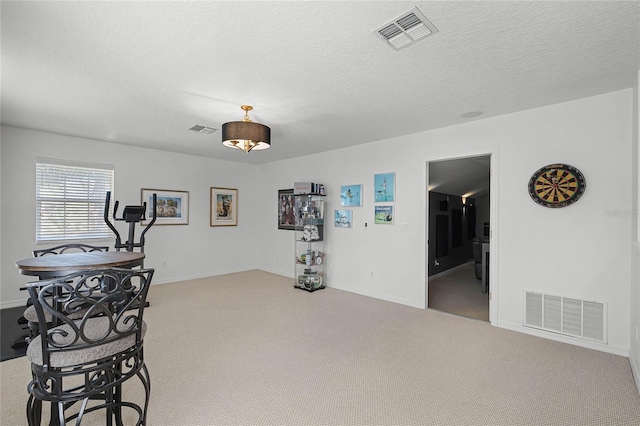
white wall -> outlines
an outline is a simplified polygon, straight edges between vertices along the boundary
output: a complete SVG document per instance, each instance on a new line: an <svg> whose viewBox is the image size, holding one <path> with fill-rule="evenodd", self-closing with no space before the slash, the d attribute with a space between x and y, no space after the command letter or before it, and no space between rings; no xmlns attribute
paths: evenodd
<svg viewBox="0 0 640 426"><path fill-rule="evenodd" d="M275 203L277 190L291 187L293 181L309 181L323 183L328 195L325 207L327 216L332 219L334 210L342 208L339 204L340 186L351 184L363 184L363 207L353 207L353 228L334 228L331 221L325 227L325 249L329 254L325 260L327 279L330 286L417 307L424 307L424 290L425 224L424 217L425 195L426 163L419 156L399 155L382 143L372 143L353 148L334 151L263 165L260 171L260 180L264 186L262 203ZM277 223L277 212L275 208L265 219L266 241L278 250L264 249L270 253L288 253L276 259L267 258L260 268L289 275L293 275L293 234L289 231L276 229L270 224ZM373 174L396 172L396 199L403 201L395 203L395 225L374 225L373 208ZM408 223L409 232L400 232L400 223ZM421 281L416 285L416 279Z"/></svg>
<svg viewBox="0 0 640 426"><path fill-rule="evenodd" d="M633 94L633 135L632 139L633 153L631 158L633 174L632 179L633 188L632 193L632 208L631 213L633 229L632 232L632 257L631 280L630 307L630 350L629 354L630 362L638 389L640 392L640 340L638 334L640 334L640 213L640 174L637 167L640 163L640 70L637 79L635 82Z"/></svg>
<svg viewBox="0 0 640 426"><path fill-rule="evenodd" d="M277 189L290 187L293 180L316 181L325 184L328 196L328 214L338 207L340 185L364 183L364 207L354 207L353 229L328 227L326 231L327 281L329 286L417 307L425 307L425 271L426 163L431 160L492 153L494 213L492 220L492 282L497 301L491 308L500 326L625 355L629 349L630 244L631 220L630 215L616 214L631 210L631 115L632 93L630 89L604 95L354 147L265 165L260 168L261 195L260 204L275 206ZM608 306L608 345L522 328L525 289L606 302ZM563 209L548 209L535 204L528 195L527 184L533 172L545 165L559 162L567 163L580 169L586 177L587 191L578 203ZM277 212L273 207L261 223L265 233L261 269L293 275L293 237L289 231L276 230ZM396 171L396 225L373 225L373 174ZM402 232L400 223L408 223L409 232Z"/></svg>
<svg viewBox="0 0 640 426"><path fill-rule="evenodd" d="M14 261L30 256L35 246L35 157L58 158L115 165L115 186L112 198L120 201L119 214L126 204L141 204L141 188L146 188L189 191L190 205L189 225L155 226L146 233L145 266L156 268L154 283L167 282L256 268L255 257L245 255L245 249L255 242L256 194L258 190L255 186L257 171L255 166L101 142L3 126L1 130L1 166L2 197L0 298L2 307L15 306L25 303L26 295L17 289L31 278L18 274ZM239 214L237 227L209 227L210 186L238 188ZM124 242L127 238L127 226L122 222L115 222ZM136 240L143 228L136 229Z"/></svg>
<svg viewBox="0 0 640 426"><path fill-rule="evenodd" d="M629 354L630 342L631 247L632 217L625 212L632 210L632 89L609 94L334 151L301 158L254 166L2 127L1 294L2 303L25 299L17 288L23 280L14 267L15 260L29 256L34 246L34 165L36 156L111 163L116 165L116 199L129 204L139 202L141 187L190 191L190 224L186 226L158 226L147 233L147 266L158 268L157 283L255 268L293 277L294 246L292 231L277 230L277 189L291 188L294 181L313 181L326 184L328 217L338 208L340 185L364 184L364 207L354 207L354 228L326 227L327 285L420 308L425 306L426 258L426 166L429 161L492 153L492 189L492 322L500 326L623 355ZM607 302L608 306L608 344L604 345L523 328L523 294L525 289ZM527 193L527 183L532 173L540 167L560 161L579 168L587 179L587 189L580 202L563 209L547 209L534 204ZM239 227L209 228L209 186L238 187L240 204ZM373 225L373 174L396 171L395 225ZM408 233L400 230L403 223L408 225ZM160 267L162 260L168 260L167 268Z"/></svg>

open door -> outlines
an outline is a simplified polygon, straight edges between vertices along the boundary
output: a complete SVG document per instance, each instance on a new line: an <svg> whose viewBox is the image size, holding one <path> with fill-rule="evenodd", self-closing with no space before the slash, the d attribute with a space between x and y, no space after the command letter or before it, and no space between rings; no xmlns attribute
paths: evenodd
<svg viewBox="0 0 640 426"><path fill-rule="evenodd" d="M490 321L489 294L489 258L488 254L490 229L491 169L491 155L431 161L428 166L428 235L427 268L428 272L427 289L427 308L484 321Z"/></svg>

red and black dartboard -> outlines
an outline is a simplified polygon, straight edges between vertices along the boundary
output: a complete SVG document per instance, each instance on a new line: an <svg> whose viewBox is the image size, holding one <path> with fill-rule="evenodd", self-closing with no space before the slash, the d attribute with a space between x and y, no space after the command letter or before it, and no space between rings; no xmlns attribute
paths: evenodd
<svg viewBox="0 0 640 426"><path fill-rule="evenodd" d="M554 208L565 207L574 203L581 197L585 190L586 186L586 182L582 173L575 167L565 164L552 164L541 168L534 173L530 179L528 185L529 194L535 202L545 207Z"/></svg>

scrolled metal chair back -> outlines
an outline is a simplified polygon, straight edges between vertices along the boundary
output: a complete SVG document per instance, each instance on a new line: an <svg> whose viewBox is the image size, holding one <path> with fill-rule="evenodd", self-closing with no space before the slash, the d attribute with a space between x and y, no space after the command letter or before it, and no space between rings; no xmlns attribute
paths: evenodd
<svg viewBox="0 0 640 426"><path fill-rule="evenodd" d="M39 319L43 365L48 365L51 356L56 353L81 350L109 343L136 334L135 342L140 345L142 338L142 318L145 304L154 269L134 269L109 268L82 271L54 279L29 283L27 288ZM48 324L45 318L45 312L51 315L52 321Z"/></svg>
<svg viewBox="0 0 640 426"><path fill-rule="evenodd" d="M66 253L81 252L105 252L109 250L109 246L95 246L86 244L76 243L70 243L62 245L45 249L33 250L33 257L38 257L46 255L54 255Z"/></svg>

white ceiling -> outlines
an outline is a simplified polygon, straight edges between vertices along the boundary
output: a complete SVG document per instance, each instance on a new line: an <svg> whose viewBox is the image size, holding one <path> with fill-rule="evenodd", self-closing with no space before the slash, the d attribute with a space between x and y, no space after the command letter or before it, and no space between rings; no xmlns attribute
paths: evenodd
<svg viewBox="0 0 640 426"><path fill-rule="evenodd" d="M640 2L609 1L450 1L228 2L99 2L91 1L59 2L1 1L1 80L2 124L100 140L257 164L345 147L633 87L640 64ZM224 122L242 119L241 103L255 106L250 118L272 128L272 149L247 154L221 146L220 131L209 135L187 131L194 123L219 129ZM416 6L440 31L399 52L392 49L371 32ZM463 118L463 113L483 111L478 118Z"/></svg>

